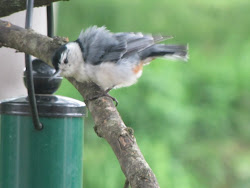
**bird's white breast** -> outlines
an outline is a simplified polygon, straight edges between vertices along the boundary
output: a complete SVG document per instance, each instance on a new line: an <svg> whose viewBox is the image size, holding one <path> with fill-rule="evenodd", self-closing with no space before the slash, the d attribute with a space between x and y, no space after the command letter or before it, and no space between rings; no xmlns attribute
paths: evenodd
<svg viewBox="0 0 250 188"><path fill-rule="evenodd" d="M103 89L116 88L129 86L133 84L137 81L137 79L141 74L142 73L136 74L134 73L133 68L133 64L124 62L120 63L105 62L98 65L85 64L85 69L87 74L90 79L91 80L103 88Z"/></svg>

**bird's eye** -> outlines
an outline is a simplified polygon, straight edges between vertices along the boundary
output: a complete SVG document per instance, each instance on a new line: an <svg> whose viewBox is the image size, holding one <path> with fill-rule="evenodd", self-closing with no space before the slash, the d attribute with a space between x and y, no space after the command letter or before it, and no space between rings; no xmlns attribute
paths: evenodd
<svg viewBox="0 0 250 188"><path fill-rule="evenodd" d="M68 63L68 59L67 58L64 60L64 64L67 64Z"/></svg>

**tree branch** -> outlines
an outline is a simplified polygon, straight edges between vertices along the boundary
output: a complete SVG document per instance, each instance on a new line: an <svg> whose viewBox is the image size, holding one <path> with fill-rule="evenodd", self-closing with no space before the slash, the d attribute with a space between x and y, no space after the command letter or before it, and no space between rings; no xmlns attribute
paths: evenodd
<svg viewBox="0 0 250 188"><path fill-rule="evenodd" d="M95 100L86 101L89 110L94 120L95 124L94 128L97 135L105 139L112 148L119 161L122 170L129 182L132 188L158 188L159 186L155 176L143 156L136 142L133 132L131 128L126 127L112 101L109 97L102 97ZM54 39L41 35L31 30L27 30L0 20L0 45L13 48L19 51L27 53L37 57L51 65L51 59L55 49L66 41L60 38ZM103 92L96 84L89 82L80 83L73 78L67 78L78 90L84 98L90 98L90 96L95 96L98 92Z"/></svg>
<svg viewBox="0 0 250 188"><path fill-rule="evenodd" d="M9 15L16 12L21 11L26 9L26 0L1 0L0 3L0 17L8 16ZM34 3L34 7L44 6L49 5L53 2L60 1L70 1L68 0L35 0Z"/></svg>

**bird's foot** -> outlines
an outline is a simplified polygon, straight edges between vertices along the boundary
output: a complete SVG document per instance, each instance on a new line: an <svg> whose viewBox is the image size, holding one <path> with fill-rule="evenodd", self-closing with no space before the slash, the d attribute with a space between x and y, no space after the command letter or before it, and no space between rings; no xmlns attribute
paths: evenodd
<svg viewBox="0 0 250 188"><path fill-rule="evenodd" d="M108 92L111 90L109 89L104 92L96 95L87 99L84 99L88 101L89 99L89 101L99 99L97 98L104 97L108 97L112 99L115 103L115 106L118 106L118 100L110 95Z"/></svg>
<svg viewBox="0 0 250 188"><path fill-rule="evenodd" d="M107 93L103 96L106 96L110 98L115 102L115 105L117 108L118 104L119 104L117 99L113 97L108 93Z"/></svg>

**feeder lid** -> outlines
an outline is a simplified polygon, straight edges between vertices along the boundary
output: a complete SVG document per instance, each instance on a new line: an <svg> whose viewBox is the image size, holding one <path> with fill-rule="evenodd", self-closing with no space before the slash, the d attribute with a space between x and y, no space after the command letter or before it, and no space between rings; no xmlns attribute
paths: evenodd
<svg viewBox="0 0 250 188"><path fill-rule="evenodd" d="M34 84L35 94L53 94L59 87L61 83L63 78L60 76L54 77L52 80L51 78L55 72L56 72L54 68L51 67L41 60L39 59L35 59L32 61L32 65L33 69L32 68L33 80ZM24 70L24 74L23 79L24 79L24 83L27 89L26 81L27 79L27 72L28 71Z"/></svg>
<svg viewBox="0 0 250 188"><path fill-rule="evenodd" d="M59 96L51 95L36 95L36 96L38 111L39 116L48 117L81 117L86 116L86 107L85 103L82 102L71 98ZM21 98L17 98L1 101L0 102L0 114L19 115L26 115L31 116L31 113L29 104L28 97L19 97Z"/></svg>

